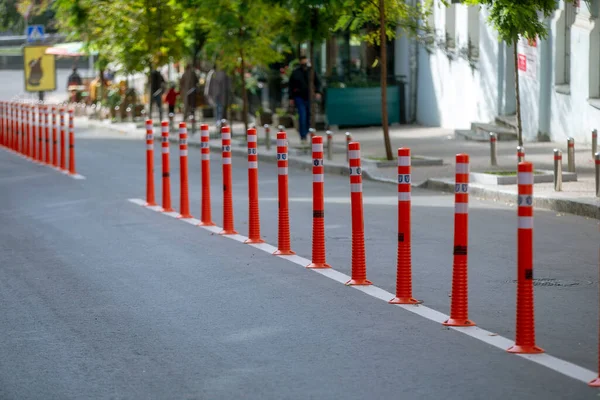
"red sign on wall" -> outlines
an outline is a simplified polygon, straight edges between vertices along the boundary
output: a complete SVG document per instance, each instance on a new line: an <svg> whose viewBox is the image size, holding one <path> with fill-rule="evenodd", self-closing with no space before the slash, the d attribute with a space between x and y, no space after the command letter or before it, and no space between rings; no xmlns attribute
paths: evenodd
<svg viewBox="0 0 600 400"><path fill-rule="evenodd" d="M525 55L523 54L518 54L518 69L521 71L527 71L527 59Z"/></svg>

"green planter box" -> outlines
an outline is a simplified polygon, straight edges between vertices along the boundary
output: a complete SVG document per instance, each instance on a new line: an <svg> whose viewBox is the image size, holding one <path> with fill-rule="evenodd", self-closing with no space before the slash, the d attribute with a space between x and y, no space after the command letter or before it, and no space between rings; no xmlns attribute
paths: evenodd
<svg viewBox="0 0 600 400"><path fill-rule="evenodd" d="M348 126L357 126L382 125L381 114L381 87L370 87L368 88L328 88L326 93L325 106L326 117L329 125ZM388 86L387 92L388 119L390 124L395 123L400 123L400 92L398 86Z"/></svg>

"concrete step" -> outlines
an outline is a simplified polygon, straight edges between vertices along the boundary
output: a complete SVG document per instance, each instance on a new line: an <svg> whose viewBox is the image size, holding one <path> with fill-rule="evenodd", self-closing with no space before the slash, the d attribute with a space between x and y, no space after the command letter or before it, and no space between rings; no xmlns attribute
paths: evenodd
<svg viewBox="0 0 600 400"><path fill-rule="evenodd" d="M489 137L475 130L464 129L462 130L455 130L455 139L464 140L468 140L482 142L489 142Z"/></svg>
<svg viewBox="0 0 600 400"><path fill-rule="evenodd" d="M489 133L496 133L499 141L506 141L517 140L517 133L516 129L489 123L482 123L476 122L471 124L471 129L481 133L483 135L489 140Z"/></svg>
<svg viewBox="0 0 600 400"><path fill-rule="evenodd" d="M512 114L514 115L505 115L497 116L495 119L495 123L498 125L514 129L516 132L517 128L517 123L516 114Z"/></svg>

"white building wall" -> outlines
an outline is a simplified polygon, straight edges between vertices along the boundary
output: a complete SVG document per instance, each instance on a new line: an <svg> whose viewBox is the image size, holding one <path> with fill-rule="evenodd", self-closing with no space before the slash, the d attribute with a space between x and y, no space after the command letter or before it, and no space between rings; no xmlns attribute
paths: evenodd
<svg viewBox="0 0 600 400"><path fill-rule="evenodd" d="M427 49L422 45L419 50L418 77L417 122L426 125L460 129L469 128L472 121L492 120L498 108L498 45L495 33L484 28L484 15L479 13L479 24L469 23L469 7L461 4L453 4L450 11L437 2L434 6L433 21L435 28L435 45ZM467 60L467 54L470 37L479 43L479 60L474 62ZM473 29L473 24L477 30L469 32L469 26ZM450 18L454 18L454 24L449 23ZM454 37L450 36L454 32Z"/></svg>
<svg viewBox="0 0 600 400"><path fill-rule="evenodd" d="M565 2L560 0L556 14L546 21L549 32L547 40L538 40L536 47L532 48L522 41L518 47L520 53L529 53L528 71L519 71L524 141L534 141L543 135L560 142L572 135L578 144L589 144L591 140L591 129L600 129L600 23L597 19L600 0L580 1L580 8L565 12ZM450 10L439 4L439 0L435 0L433 21L436 31L436 45L428 52L424 45L419 45L417 82L410 81L409 85L417 84L417 122L429 126L439 126L452 129L467 129L472 122L492 122L496 116L513 114L515 110L514 63L512 47L499 42L496 33L488 24L486 10L482 9L478 14L478 39L479 59L472 63L464 56L469 38L469 27L473 28L473 13L469 24L469 7L455 3ZM455 48L447 48L446 35L447 31L454 32ZM570 30L565 36L564 21L572 18ZM406 71L406 64L398 64L398 70ZM404 41L396 46L409 46L408 41ZM566 48L566 40L570 40L570 50ZM448 24L448 18L453 18L454 24ZM567 49L569 54L566 65L565 60ZM565 71L570 72L565 79Z"/></svg>

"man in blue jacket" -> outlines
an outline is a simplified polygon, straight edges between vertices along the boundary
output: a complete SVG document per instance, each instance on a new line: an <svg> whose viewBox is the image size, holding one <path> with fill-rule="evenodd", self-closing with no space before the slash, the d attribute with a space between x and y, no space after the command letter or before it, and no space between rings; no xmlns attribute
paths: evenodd
<svg viewBox="0 0 600 400"><path fill-rule="evenodd" d="M308 132L310 123L310 111L311 107L310 103L311 97L309 94L309 73L313 72L314 80L315 99L320 99L320 82L318 76L308 64L306 55L299 58L299 65L292 73L289 82L289 90L290 106L297 108L299 123L299 132L302 142L306 142Z"/></svg>

